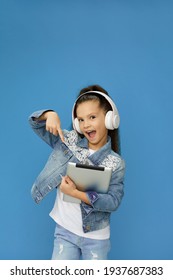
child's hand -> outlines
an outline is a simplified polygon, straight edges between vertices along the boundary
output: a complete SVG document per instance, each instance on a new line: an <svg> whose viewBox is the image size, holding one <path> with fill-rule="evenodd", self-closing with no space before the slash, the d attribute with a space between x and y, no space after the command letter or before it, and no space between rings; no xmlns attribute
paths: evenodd
<svg viewBox="0 0 173 280"><path fill-rule="evenodd" d="M78 199L84 202L89 205L91 205L89 200L85 192L79 191L76 187L76 186L72 180L67 176L63 177L62 176L62 180L60 186L60 190L65 194L69 195Z"/></svg>
<svg viewBox="0 0 173 280"><path fill-rule="evenodd" d="M53 111L49 111L45 113L46 121L46 130L50 132L51 133L56 136L59 135L62 141L63 142L64 142L64 138L59 117L57 113Z"/></svg>
<svg viewBox="0 0 173 280"><path fill-rule="evenodd" d="M76 186L72 180L67 176L63 177L62 178L61 184L60 186L60 190L65 194L71 195L71 196L75 197L76 195L76 190L77 192Z"/></svg>

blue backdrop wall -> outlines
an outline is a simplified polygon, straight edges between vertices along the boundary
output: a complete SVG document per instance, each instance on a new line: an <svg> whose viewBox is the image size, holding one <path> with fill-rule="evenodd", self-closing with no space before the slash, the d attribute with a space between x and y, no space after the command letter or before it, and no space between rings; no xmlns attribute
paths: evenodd
<svg viewBox="0 0 173 280"><path fill-rule="evenodd" d="M78 92L81 88L90 84L97 83L106 88L115 101L120 112L121 118L121 137L122 155L126 162L125 196L119 210L112 215L111 224L111 235L112 247L109 259L173 259L173 188L172 177L173 155L172 147L173 139L172 123L173 117L172 105L173 101L173 68L173 39L172 35L173 21L172 13L173 9L173 2L166 0L111 0L107 1L101 0L29 0L0 0L0 92L1 134L0 141L1 157L0 218L1 222L0 239L0 259L50 259L52 251L54 229L55 225L49 216L55 197L55 191L46 197L40 205L36 205L31 198L30 189L34 180L43 167L51 151L49 147L38 138L30 129L28 123L28 117L31 112L43 108L52 108L58 111L61 119L63 128L69 128L71 123L71 109Z"/></svg>

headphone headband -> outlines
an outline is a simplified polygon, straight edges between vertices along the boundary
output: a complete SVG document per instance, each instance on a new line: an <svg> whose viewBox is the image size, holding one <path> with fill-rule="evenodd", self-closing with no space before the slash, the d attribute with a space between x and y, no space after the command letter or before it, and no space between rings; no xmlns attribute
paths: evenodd
<svg viewBox="0 0 173 280"><path fill-rule="evenodd" d="M107 100L110 104L114 112L118 113L118 111L115 105L115 104L111 98L106 94L102 92L98 91L88 91L83 93L76 99L76 100L73 106L72 112L74 115L74 110L77 102L81 97L89 93L95 93L102 96L106 99L107 99Z"/></svg>

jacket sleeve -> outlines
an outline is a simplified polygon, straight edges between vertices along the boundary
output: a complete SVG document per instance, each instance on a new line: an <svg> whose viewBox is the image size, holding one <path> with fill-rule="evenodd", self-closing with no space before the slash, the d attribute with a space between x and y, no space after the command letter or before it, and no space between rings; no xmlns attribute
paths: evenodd
<svg viewBox="0 0 173 280"><path fill-rule="evenodd" d="M48 131L46 129L46 121L38 121L37 118L38 118L44 113L47 111L54 111L52 110L40 110L35 112L29 116L29 123L34 132L43 140L49 145L53 148L58 140L60 139L59 136L56 136L52 134Z"/></svg>
<svg viewBox="0 0 173 280"><path fill-rule="evenodd" d="M96 211L111 212L116 210L119 206L123 197L124 193L124 183L125 165L124 160L121 159L117 168L113 173L111 179L108 193L104 194L100 194L96 192L90 191L86 193L91 204L92 211L94 210Z"/></svg>

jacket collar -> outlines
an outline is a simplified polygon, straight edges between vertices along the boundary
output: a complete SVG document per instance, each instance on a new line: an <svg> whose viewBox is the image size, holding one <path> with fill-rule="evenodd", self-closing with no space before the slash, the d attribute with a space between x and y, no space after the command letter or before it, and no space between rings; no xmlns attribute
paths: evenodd
<svg viewBox="0 0 173 280"><path fill-rule="evenodd" d="M95 165L100 165L104 159L109 153L110 155L111 149L111 139L109 135L108 138L108 139L106 144L98 150L92 154L89 158L93 163ZM88 141L85 137L83 138L79 137L78 139L77 146L79 146L79 147L88 149Z"/></svg>

